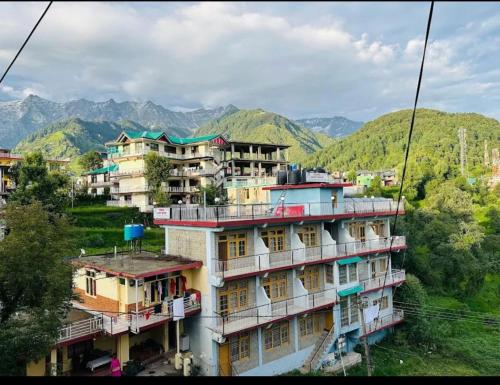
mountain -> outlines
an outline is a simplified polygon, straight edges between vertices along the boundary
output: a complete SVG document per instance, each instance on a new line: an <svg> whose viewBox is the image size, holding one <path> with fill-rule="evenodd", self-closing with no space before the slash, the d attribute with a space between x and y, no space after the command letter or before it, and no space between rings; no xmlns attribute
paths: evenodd
<svg viewBox="0 0 500 385"><path fill-rule="evenodd" d="M290 161L295 162L299 162L305 159L309 153L310 154L333 142L332 139L323 134L313 132L276 113L268 112L261 109L256 109L252 110L240 110L213 120L196 131L195 135L218 134L222 134L228 139L265 143L284 144L291 145L289 157Z"/></svg>
<svg viewBox="0 0 500 385"><path fill-rule="evenodd" d="M339 138L347 136L351 134L360 128L363 124L363 122L355 121L340 116L336 116L331 118L315 118L301 119L295 120L296 123L313 131L322 133L334 138Z"/></svg>
<svg viewBox="0 0 500 385"><path fill-rule="evenodd" d="M95 102L82 99L61 103L53 102L31 94L23 100L4 102L0 102L0 147L11 147L24 138L38 129L59 121L75 117L87 121L113 121L128 120L136 122L151 130L168 130L179 136L189 136L196 129L211 120L234 112L238 110L234 105L212 109L202 109L186 112L172 111L151 102L141 103L127 101L118 103L111 99L104 102Z"/></svg>
<svg viewBox="0 0 500 385"><path fill-rule="evenodd" d="M466 128L467 164L470 175L481 175L484 171L482 166L484 158L484 141L487 140L489 149L500 147L500 121L474 113L450 113L428 109L417 109L409 157L408 178L418 179L427 176L447 177L460 174L460 149L458 131L460 127ZM360 130L349 136L312 155L305 163L309 166L323 166L330 170L347 170L396 168L399 176L401 173L412 110L402 110L387 114L365 124Z"/></svg>
<svg viewBox="0 0 500 385"><path fill-rule="evenodd" d="M109 122L105 121L99 122L95 122L85 121L79 118L71 118L66 120L54 123L45 128L40 129L19 142L14 151L20 153L25 153L33 151L41 151L47 158L58 159L65 159L70 158L75 165L79 155L91 150L105 150L104 143L115 139L124 130L141 131L148 130L143 126L133 121Z"/></svg>

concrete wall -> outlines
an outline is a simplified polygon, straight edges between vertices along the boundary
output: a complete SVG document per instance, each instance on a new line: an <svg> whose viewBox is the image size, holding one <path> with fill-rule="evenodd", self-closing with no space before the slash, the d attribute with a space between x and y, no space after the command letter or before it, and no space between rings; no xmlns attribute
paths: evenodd
<svg viewBox="0 0 500 385"><path fill-rule="evenodd" d="M172 227L168 229L168 254L179 256L201 261L206 265L207 261L205 231L177 229Z"/></svg>

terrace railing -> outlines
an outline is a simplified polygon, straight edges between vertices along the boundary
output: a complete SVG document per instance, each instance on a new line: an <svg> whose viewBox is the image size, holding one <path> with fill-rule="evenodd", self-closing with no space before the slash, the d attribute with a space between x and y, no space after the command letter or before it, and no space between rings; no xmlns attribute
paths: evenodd
<svg viewBox="0 0 500 385"><path fill-rule="evenodd" d="M382 316L375 320L365 325L365 335L370 334L376 331L397 323L403 321L404 317L404 313L402 309L393 309L393 312L390 314Z"/></svg>
<svg viewBox="0 0 500 385"><path fill-rule="evenodd" d="M394 236L390 237L382 238L362 242L358 241L349 243L333 244L329 244L318 246L293 249L275 252L271 252L230 259L225 261L219 260L213 260L213 263L215 275L225 278L250 273L268 270L272 268L285 267L304 264L306 262L329 260L340 257L354 256L363 253L375 252L388 249L396 250L406 246L406 240L405 236ZM397 274L402 275L399 271ZM404 278L404 270L402 273Z"/></svg>
<svg viewBox="0 0 500 385"><path fill-rule="evenodd" d="M94 317L70 323L66 325L59 330L59 334L58 343L94 334L103 330L103 315L95 315Z"/></svg>
<svg viewBox="0 0 500 385"><path fill-rule="evenodd" d="M399 270L393 269L391 273L386 276L383 274L378 277L360 281L360 283L363 287L363 291L366 291L375 289L380 288L385 285L390 285L399 282L403 282L405 279L405 270Z"/></svg>

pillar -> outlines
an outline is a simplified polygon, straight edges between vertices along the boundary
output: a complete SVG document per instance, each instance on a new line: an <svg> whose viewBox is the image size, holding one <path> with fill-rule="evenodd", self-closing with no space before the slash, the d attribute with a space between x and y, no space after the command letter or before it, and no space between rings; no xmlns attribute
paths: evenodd
<svg viewBox="0 0 500 385"><path fill-rule="evenodd" d="M277 153L277 159L278 161L281 160L280 155L280 149L278 146L277 150L276 155Z"/></svg>
<svg viewBox="0 0 500 385"><path fill-rule="evenodd" d="M58 349L54 348L51 350L50 357L50 364L51 362L50 369L51 373L49 374L52 376L57 376L57 350Z"/></svg>
<svg viewBox="0 0 500 385"><path fill-rule="evenodd" d="M250 164L250 172L252 177L256 176L254 174L254 172L255 166L253 161L251 161Z"/></svg>
<svg viewBox="0 0 500 385"><path fill-rule="evenodd" d="M263 354L262 345L262 328L259 327L257 330L258 342L258 365L261 366L262 366L263 362L263 357L262 352Z"/></svg>
<svg viewBox="0 0 500 385"><path fill-rule="evenodd" d="M169 323L168 321L164 324L163 333L163 345L166 353L170 348L169 345Z"/></svg>
<svg viewBox="0 0 500 385"><path fill-rule="evenodd" d="M128 333L127 333L117 337L117 356L121 364L121 369L123 370L124 365L128 360L129 362L129 337Z"/></svg>
<svg viewBox="0 0 500 385"><path fill-rule="evenodd" d="M293 322L294 341L295 347L295 352L299 351L299 332L298 321L298 317L294 317ZM311 314L310 316L312 316Z"/></svg>
<svg viewBox="0 0 500 385"><path fill-rule="evenodd" d="M259 177L263 176L262 175L262 164L260 161L258 164L258 169Z"/></svg>

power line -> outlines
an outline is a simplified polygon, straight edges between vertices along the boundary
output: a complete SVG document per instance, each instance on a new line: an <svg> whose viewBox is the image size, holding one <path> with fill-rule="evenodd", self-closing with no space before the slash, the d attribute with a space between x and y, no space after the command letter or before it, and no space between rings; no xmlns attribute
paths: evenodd
<svg viewBox="0 0 500 385"><path fill-rule="evenodd" d="M0 85L4 79L15 62L21 53L33 34L42 20L49 9L53 2L51 0L40 17L28 36L7 68L0 79Z"/></svg>
<svg viewBox="0 0 500 385"><path fill-rule="evenodd" d="M429 37L434 5L434 1L431 1L427 25L423 52L419 75L413 109L409 130L408 135L406 150L402 174L400 187L398 195L398 201L392 231L393 236L396 232L397 222L404 183L404 179L405 179L409 153L414 126L417 105L423 74L425 60L425 56ZM385 285L388 273L388 269L387 268L384 278L384 287ZM403 255L402 268L404 265L404 259L406 254ZM392 248L393 238L391 238L390 248ZM382 291L381 298L382 300L383 293ZM394 293L396 292L397 288L395 288ZM379 308L379 314L380 312L380 306Z"/></svg>

